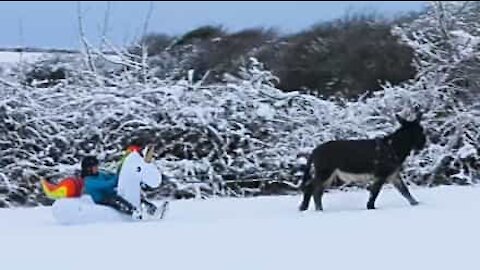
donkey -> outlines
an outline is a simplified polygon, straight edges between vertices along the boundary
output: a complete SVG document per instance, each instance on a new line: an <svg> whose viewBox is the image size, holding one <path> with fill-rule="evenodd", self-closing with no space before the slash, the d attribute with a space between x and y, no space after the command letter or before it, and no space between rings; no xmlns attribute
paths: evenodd
<svg viewBox="0 0 480 270"><path fill-rule="evenodd" d="M309 156L301 185L303 192L303 200L299 208L300 212L308 209L310 199L313 195L316 211L323 211L322 200L323 192L333 181L337 177L346 182L365 182L373 179L373 184L369 187L370 195L367 205L367 209L375 209L375 201L383 185L387 182L391 182L395 187L408 201L412 205L419 204L410 193L406 185L401 179L399 173L402 164L411 151L418 152L426 145L426 139L423 128L420 124L421 114L417 113L417 118L411 122L396 115L401 127L391 134L384 137L366 140L348 140L330 141L316 147ZM313 162L314 168L314 178L311 179L310 170Z"/></svg>

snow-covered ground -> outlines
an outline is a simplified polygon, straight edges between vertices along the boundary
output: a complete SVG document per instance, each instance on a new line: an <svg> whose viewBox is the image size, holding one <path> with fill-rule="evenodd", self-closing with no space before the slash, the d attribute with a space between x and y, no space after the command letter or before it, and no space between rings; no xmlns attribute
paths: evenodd
<svg viewBox="0 0 480 270"><path fill-rule="evenodd" d="M5 51L0 51L0 65L11 64L15 64L22 61L26 63L33 63L43 58L53 57L55 55L71 55L69 54L59 53L37 52L24 52L24 53ZM119 57L117 55L113 55L107 54L106 57L114 61L119 61Z"/></svg>
<svg viewBox="0 0 480 270"><path fill-rule="evenodd" d="M156 222L135 223L131 222L64 226L56 224L48 207L0 210L0 269L140 269L240 269L244 270L261 269L289 270L310 269L480 269L480 232L480 187L442 187L429 189L417 188L411 191L423 204L412 208L395 190L388 188L381 193L377 202L378 209L374 211L364 210L368 195L367 191L331 192L324 196L325 212L319 213L312 210L303 213L297 212L300 196L263 197L243 199L221 198L203 200L173 201L166 219Z"/></svg>
<svg viewBox="0 0 480 270"><path fill-rule="evenodd" d="M28 62L26 63L31 63L36 61L41 58L45 55L45 53L35 52L30 52L22 53L16 52L0 51L0 65L2 64L6 64L17 63L21 61Z"/></svg>

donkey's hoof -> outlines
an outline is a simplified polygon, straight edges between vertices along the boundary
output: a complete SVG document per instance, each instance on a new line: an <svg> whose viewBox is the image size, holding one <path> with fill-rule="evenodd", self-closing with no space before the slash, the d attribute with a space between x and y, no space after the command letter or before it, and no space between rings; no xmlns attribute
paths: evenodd
<svg viewBox="0 0 480 270"><path fill-rule="evenodd" d="M418 201L414 201L410 202L411 206L416 206L420 204Z"/></svg>
<svg viewBox="0 0 480 270"><path fill-rule="evenodd" d="M367 205L367 209L370 210L375 210L376 209L374 205Z"/></svg>

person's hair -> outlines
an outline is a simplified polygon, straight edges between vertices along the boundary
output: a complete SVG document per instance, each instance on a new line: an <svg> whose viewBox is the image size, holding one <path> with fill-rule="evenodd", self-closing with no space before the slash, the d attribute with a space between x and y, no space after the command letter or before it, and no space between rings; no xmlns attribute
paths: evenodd
<svg viewBox="0 0 480 270"><path fill-rule="evenodd" d="M92 167L100 165L98 159L94 156L87 156L82 160L81 167L81 176L84 177L88 176L92 174L91 169Z"/></svg>

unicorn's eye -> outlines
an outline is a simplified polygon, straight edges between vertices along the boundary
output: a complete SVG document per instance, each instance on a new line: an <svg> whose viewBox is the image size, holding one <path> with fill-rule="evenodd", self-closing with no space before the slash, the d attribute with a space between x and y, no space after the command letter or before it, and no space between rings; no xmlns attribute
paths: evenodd
<svg viewBox="0 0 480 270"><path fill-rule="evenodd" d="M137 172L141 172L141 167L138 167L136 168Z"/></svg>

